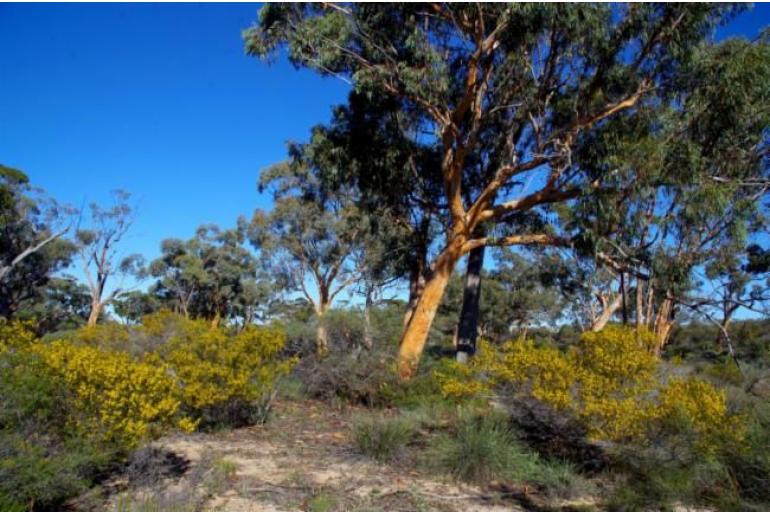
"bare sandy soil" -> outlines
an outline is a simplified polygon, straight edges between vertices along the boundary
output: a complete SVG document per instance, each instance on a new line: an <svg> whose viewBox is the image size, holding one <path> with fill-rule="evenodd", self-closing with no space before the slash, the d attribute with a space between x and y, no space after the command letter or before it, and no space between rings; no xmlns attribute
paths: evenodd
<svg viewBox="0 0 770 515"><path fill-rule="evenodd" d="M170 436L152 444L175 463L171 470L156 477L141 470L133 476L122 472L104 483L101 489L80 500L80 507L114 511L180 511L197 510L236 511L521 511L525 509L542 509L528 492L513 485L487 485L483 487L461 484L448 478L433 477L406 462L383 466L357 453L351 440L351 426L358 409L333 410L323 403L282 401L276 404L272 418L266 425L204 434ZM569 504L557 507L569 509Z"/></svg>

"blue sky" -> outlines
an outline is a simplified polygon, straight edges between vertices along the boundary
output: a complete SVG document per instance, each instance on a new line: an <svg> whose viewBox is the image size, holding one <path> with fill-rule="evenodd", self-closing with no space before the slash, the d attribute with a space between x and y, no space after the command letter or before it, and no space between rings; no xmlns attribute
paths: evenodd
<svg viewBox="0 0 770 515"><path fill-rule="evenodd" d="M260 169L285 157L285 142L305 139L313 125L328 120L331 106L345 100L347 84L306 71L297 71L282 58L270 66L244 54L240 32L256 19L259 4L0 4L0 162L26 171L34 182L62 201L78 205L89 201L107 202L111 189L122 188L132 192L140 210L129 247L149 257L157 255L159 242L166 237L189 237L201 222L231 226L240 214L250 215L255 207L269 208L269 198L258 195L255 185ZM759 5L719 32L719 37L738 34L753 38L770 20L770 6Z"/></svg>
<svg viewBox="0 0 770 515"><path fill-rule="evenodd" d="M309 71L297 71L283 59L269 66L244 54L240 32L256 19L258 4L9 5L0 3L0 162L24 170L33 181L61 201L79 205L86 201L108 202L111 189L122 188L132 192L140 210L131 238L131 251L157 256L159 242L167 236L190 237L198 224L212 222L231 227L240 213L250 215L256 207L269 207L269 199L256 193L257 174L264 167L285 158L285 142L307 138L310 127L329 118L331 105L345 100L348 85L334 79L324 79Z"/></svg>

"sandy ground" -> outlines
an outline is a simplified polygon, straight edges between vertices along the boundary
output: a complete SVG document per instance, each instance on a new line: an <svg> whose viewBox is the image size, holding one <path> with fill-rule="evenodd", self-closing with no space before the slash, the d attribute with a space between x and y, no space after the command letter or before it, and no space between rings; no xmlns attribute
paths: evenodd
<svg viewBox="0 0 770 515"><path fill-rule="evenodd" d="M392 465L380 464L357 453L351 440L351 425L359 409L334 410L324 403L308 401L282 401L277 403L270 421L265 425L205 434L174 435L155 442L153 446L174 459L177 466L175 473L165 473L149 481L137 481L120 474L105 482L99 490L80 500L79 509L95 509L111 511L453 511L522 511L542 508L532 504L528 492L497 485L476 486L458 483L449 478L433 477L404 461Z"/></svg>

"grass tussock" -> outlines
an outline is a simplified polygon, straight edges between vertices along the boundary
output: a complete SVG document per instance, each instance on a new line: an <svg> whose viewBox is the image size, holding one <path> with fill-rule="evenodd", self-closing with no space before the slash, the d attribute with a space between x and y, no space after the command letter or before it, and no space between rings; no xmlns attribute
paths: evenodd
<svg viewBox="0 0 770 515"><path fill-rule="evenodd" d="M482 484L494 481L502 481L534 485L542 488L549 495L565 497L578 495L589 490L588 484L569 463L545 460L518 440L515 433L510 429L507 417L495 412L483 414L461 414L453 431L439 434L430 441L424 455L424 465L433 471L450 475L458 480Z"/></svg>
<svg viewBox="0 0 770 515"><path fill-rule="evenodd" d="M383 415L361 417L354 422L353 433L355 445L361 453L381 463L392 461L400 457L414 435L417 427L414 419L406 417L389 418Z"/></svg>

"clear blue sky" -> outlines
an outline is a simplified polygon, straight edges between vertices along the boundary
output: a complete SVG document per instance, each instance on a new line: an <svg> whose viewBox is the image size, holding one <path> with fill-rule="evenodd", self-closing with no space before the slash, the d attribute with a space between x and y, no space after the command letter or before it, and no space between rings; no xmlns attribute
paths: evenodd
<svg viewBox="0 0 770 515"><path fill-rule="evenodd" d="M255 207L268 207L269 199L255 191L259 169L285 158L285 142L306 139L311 126L329 119L331 105L345 100L348 86L336 79L324 79L309 71L296 71L284 58L269 66L244 54L241 31L256 20L258 4L95 4L86 5L0 4L0 162L21 169L60 201L81 205L84 200L106 202L111 189L122 188L134 194L140 210L130 244L132 251L154 256L163 237L190 237L198 224L212 222L231 227L239 214L251 215Z"/></svg>
<svg viewBox="0 0 770 515"><path fill-rule="evenodd" d="M210 222L231 226L239 214L250 215L255 207L269 207L269 199L256 193L255 183L260 168L285 158L285 141L305 139L311 126L328 120L331 105L345 100L347 85L335 79L323 79L310 71L296 71L282 58L270 67L244 54L240 32L256 19L258 4L0 4L0 162L26 171L34 182L63 202L106 201L109 190L121 187L133 193L141 209L129 250L154 257L161 239L172 236L189 237L199 224ZM721 36L739 34L752 38L770 21L770 6L760 5L739 17Z"/></svg>

